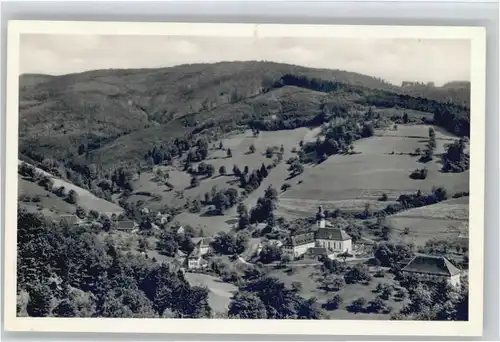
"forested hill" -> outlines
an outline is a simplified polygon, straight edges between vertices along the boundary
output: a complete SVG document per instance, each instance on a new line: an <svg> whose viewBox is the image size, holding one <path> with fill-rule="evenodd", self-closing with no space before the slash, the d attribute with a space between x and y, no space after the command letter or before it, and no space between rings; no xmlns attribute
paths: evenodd
<svg viewBox="0 0 500 342"><path fill-rule="evenodd" d="M121 154L127 157L127 162L139 162L153 145L167 142L175 138L191 138L193 134L210 131L231 130L270 116L278 117L279 123L269 129L284 129L310 124L322 112L326 101L334 108L341 102L343 107L370 106L420 110L435 114L437 123L460 135L468 135L468 112L469 94L462 86L434 87L399 87L370 76L338 70L324 70L267 62L222 62L213 64L184 65L168 68L154 69L99 70L61 76L23 75L20 79L20 158L41 162L48 157L65 162L77 163L100 162L107 160L113 165Z"/></svg>

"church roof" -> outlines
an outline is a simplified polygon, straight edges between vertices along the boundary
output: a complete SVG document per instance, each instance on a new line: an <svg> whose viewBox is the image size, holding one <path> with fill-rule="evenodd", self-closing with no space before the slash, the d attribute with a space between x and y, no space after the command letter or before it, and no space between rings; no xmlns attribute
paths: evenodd
<svg viewBox="0 0 500 342"><path fill-rule="evenodd" d="M346 232L341 229L337 228L319 228L316 232L316 239L318 239L340 241L350 240L351 238Z"/></svg>
<svg viewBox="0 0 500 342"><path fill-rule="evenodd" d="M442 256L421 255L417 255L401 270L403 271L415 273L422 273L434 275L449 276L453 276L460 273L460 270L450 263L447 259Z"/></svg>
<svg viewBox="0 0 500 342"><path fill-rule="evenodd" d="M315 233L310 232L309 233L305 233L292 236L290 236L287 240L285 244L287 246L298 246L307 244L311 243L315 241L314 234Z"/></svg>

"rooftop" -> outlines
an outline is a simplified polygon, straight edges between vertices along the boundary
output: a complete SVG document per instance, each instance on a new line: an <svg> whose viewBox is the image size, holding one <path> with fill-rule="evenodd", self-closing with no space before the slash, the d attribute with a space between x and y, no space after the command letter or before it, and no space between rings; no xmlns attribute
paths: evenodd
<svg viewBox="0 0 500 342"><path fill-rule="evenodd" d="M309 233L305 233L292 236L289 237L285 243L286 246L298 246L307 244L311 243L315 241L314 234L315 233L310 232Z"/></svg>
<svg viewBox="0 0 500 342"><path fill-rule="evenodd" d="M434 275L447 276L453 276L462 272L452 264L445 258L443 256L417 255L401 270L403 271L415 273L422 273Z"/></svg>
<svg viewBox="0 0 500 342"><path fill-rule="evenodd" d="M341 229L337 228L319 228L316 232L316 239L323 239L328 240L343 241L351 239L351 238L346 232Z"/></svg>
<svg viewBox="0 0 500 342"><path fill-rule="evenodd" d="M136 223L134 221L128 220L117 221L117 228L120 229L133 229L136 225Z"/></svg>

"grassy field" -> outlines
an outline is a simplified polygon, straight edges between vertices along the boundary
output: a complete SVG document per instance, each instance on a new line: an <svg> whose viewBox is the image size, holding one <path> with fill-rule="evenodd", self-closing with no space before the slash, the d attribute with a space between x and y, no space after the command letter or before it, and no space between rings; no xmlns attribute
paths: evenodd
<svg viewBox="0 0 500 342"><path fill-rule="evenodd" d="M320 288L322 276L320 271L313 266L304 266L294 268L294 273L288 274L281 270L275 270L271 271L270 276L275 276L289 286L294 282L298 282L302 283L302 288L299 293L305 298L316 297L320 303L324 303L338 293L344 302L338 310L328 311L328 315L330 319L354 319L385 320L389 319L390 314L359 313L355 314L347 311L346 308L351 302L360 297L364 297L368 302L378 296L374 291L379 283L387 285L398 285L392 275L388 274L383 278L374 278L369 285L357 284L347 284L344 288L337 292L327 292ZM397 302L392 297L384 303L393 308L393 312L398 311L404 304L404 302Z"/></svg>
<svg viewBox="0 0 500 342"><path fill-rule="evenodd" d="M325 208L333 208L362 209L367 202L371 203L373 208L388 205L376 201L384 193L388 194L390 200L395 200L403 193L414 192L420 189L423 192L429 192L433 186L444 186L449 193L469 190L469 173L449 174L440 172L441 165L437 158L429 163L425 164L419 163L416 157L408 155L417 148L424 149L427 142L428 130L429 126L424 125L404 126L400 125L397 131L388 130L384 131L377 131L374 137L357 141L354 145L354 150L360 154L348 155L337 155L329 157L326 161L319 165L306 167L300 178L305 180L300 184L294 185L280 197L279 209L280 213L296 216L303 215L307 212L311 214L315 212L319 204L323 204ZM436 154L444 153L445 145L452 142L456 138L436 128L437 145ZM414 169L425 167L429 170L426 180L413 180L408 177Z"/></svg>
<svg viewBox="0 0 500 342"><path fill-rule="evenodd" d="M52 178L54 182L54 188L64 187L66 193L71 190L74 190L78 195L78 201L77 205L83 208L88 211L93 210L110 215L114 213L118 215L124 212L123 208L116 204L97 197L89 191L79 187L73 184L60 179L40 169L35 167L37 171ZM19 187L21 191L28 191L35 190L31 187L27 188L24 190L22 190L22 186L26 183L20 183Z"/></svg>
<svg viewBox="0 0 500 342"><path fill-rule="evenodd" d="M388 220L394 228L394 239L408 242L412 242L419 246L424 245L426 241L432 238L442 239L455 238L462 234L468 234L468 218L469 206L467 201L469 197L464 197L459 199L455 199L428 206L417 208L402 212L388 218ZM405 228L409 228L409 232L407 235L403 234Z"/></svg>
<svg viewBox="0 0 500 342"><path fill-rule="evenodd" d="M225 283L214 277L210 275L205 274L193 273L185 273L185 277L192 286L206 286L209 290L209 304L213 311L220 313L227 311L230 300L233 295L237 290L235 286L231 284Z"/></svg>
<svg viewBox="0 0 500 342"><path fill-rule="evenodd" d="M32 198L36 196L40 197L40 202L36 203L32 202L18 202L20 207L32 212L40 212L47 216L51 216L69 214L74 214L76 210L76 206L69 204L54 194L46 190L42 187L34 183L19 177L18 180L18 196L28 196Z"/></svg>
<svg viewBox="0 0 500 342"><path fill-rule="evenodd" d="M305 172L291 180L286 180L289 174L287 170L288 165L284 162L273 169L258 189L250 194L244 202L250 209L269 185L279 189L283 183L287 182L292 185L291 189L281 194L278 204L278 214L290 219L312 215L320 204L327 209L360 210L369 202L373 210L381 209L397 199L401 194L418 191L427 192L434 186L444 186L450 194L461 191L468 191L470 173L448 174L440 172L441 165L438 158L427 164L418 163L417 157L407 155L417 148L424 149L427 141L429 125L400 125L397 131L389 130L377 130L374 137L357 141L354 145L357 155L333 155L320 165L305 165ZM293 155L291 150L298 147L300 140L315 141L320 129L299 128L294 130L273 132L262 132L256 138L249 132L230 136L222 140L224 150L211 149L207 163L214 165L216 173L213 177L201 179L200 185L195 188L190 188L190 175L175 168L163 166L159 167L169 170L171 183L176 187L173 191L167 191L167 187L154 181L154 174L149 172L143 173L135 184L136 191L148 191L162 196L161 201L154 201L149 197L138 195L130 196L131 201L144 200L151 209L159 209L165 205L181 205L196 198L200 199L215 186L219 189L237 187L231 174L234 163L242 169L247 165L252 171L263 163L268 164L272 161L263 155L267 147L284 145L284 161ZM237 221L236 208L229 209L224 216L211 216L202 214L208 209L204 208L200 214L185 212L175 218L181 224L202 228L208 234L230 229ZM453 142L456 138L435 127L437 142L436 156L444 152L446 144ZM411 180L408 175L414 170L425 166L429 171L426 180ZM225 166L229 176L218 176L219 166ZM381 202L377 200L385 192L389 197L389 202ZM254 154L247 154L251 143L257 148ZM228 158L225 153L227 148L231 149L232 157ZM177 191L183 191L182 197Z"/></svg>
<svg viewBox="0 0 500 342"><path fill-rule="evenodd" d="M266 158L264 154L267 147L277 146L279 148L283 144L285 152L283 162L271 171L269 175L263 182L258 189L253 192L243 202L250 207L254 205L259 197L263 195L266 188L271 185L279 189L288 176L286 160L293 155L291 151L294 147L298 149L300 140L309 141L314 141L320 129L299 128L294 130L273 132L261 132L258 137L253 137L250 131L228 137L222 140L224 150L214 149L210 150L206 163L212 164L215 168L216 172L213 177L200 179L200 185L194 188L190 187L190 175L175 168L164 166L159 167L170 172L170 181L176 188L169 192L166 186L154 181L155 175L151 172L143 172L134 185L136 190L141 192L145 191L162 195L162 200L154 201L149 197L141 195L132 195L128 201L144 200L150 209L157 210L166 205L181 205L188 201L200 199L215 186L219 189L233 187L238 189L238 184L234 183L235 179L232 175L232 168L236 163L242 171L246 165L251 170L260 167L264 162L266 166L272 163L272 159ZM236 208L232 208L222 216L207 216L203 214L208 208L204 208L200 214L194 214L187 212L182 213L175 218L181 224L203 228L206 233L212 234L222 230L229 230L237 219ZM224 165L229 175L225 176L218 175L219 167ZM248 154L249 147L253 144L257 150L252 154ZM231 149L232 157L228 158L225 153L227 148ZM182 197L177 194L178 189L184 193ZM220 143L216 143L217 148Z"/></svg>

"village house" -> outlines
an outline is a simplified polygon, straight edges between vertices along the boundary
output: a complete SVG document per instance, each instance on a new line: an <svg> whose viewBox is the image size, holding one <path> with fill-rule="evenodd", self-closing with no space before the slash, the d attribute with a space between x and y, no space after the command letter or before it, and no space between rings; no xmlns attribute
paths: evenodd
<svg viewBox="0 0 500 342"><path fill-rule="evenodd" d="M293 259L297 258L305 254L309 248L315 247L315 238L313 232L304 233L292 236L289 237L282 246L283 254L289 256Z"/></svg>
<svg viewBox="0 0 500 342"><path fill-rule="evenodd" d="M204 254L200 248L196 247L195 248L191 254L189 255L187 259L188 263L187 262L188 269L199 269L204 268L208 266L208 261L202 258L206 253Z"/></svg>
<svg viewBox="0 0 500 342"><path fill-rule="evenodd" d="M452 286L460 286L460 281L461 271L447 260L444 256L435 256L420 254L412 258L401 270L403 275L415 275L420 281L429 282L438 282L446 279Z"/></svg>
<svg viewBox="0 0 500 342"><path fill-rule="evenodd" d="M138 228L138 227L137 223L131 220L121 220L116 222L116 226L117 230L121 231L125 231L130 232Z"/></svg>

